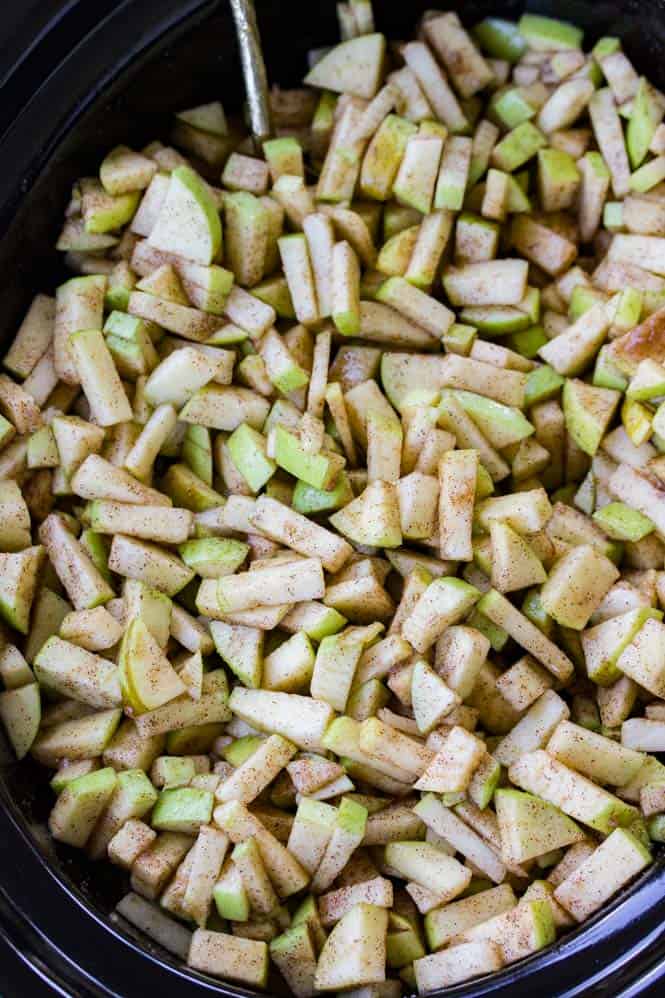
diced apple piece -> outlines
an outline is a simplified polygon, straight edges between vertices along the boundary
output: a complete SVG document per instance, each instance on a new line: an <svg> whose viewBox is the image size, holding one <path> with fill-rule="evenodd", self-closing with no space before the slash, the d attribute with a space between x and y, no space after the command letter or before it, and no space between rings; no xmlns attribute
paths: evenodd
<svg viewBox="0 0 665 998"><path fill-rule="evenodd" d="M253 524L260 530L306 557L320 557L326 571L338 572L351 555L351 547L344 541L336 537L329 531L321 527L273 499L262 497L257 502L252 518Z"/></svg>
<svg viewBox="0 0 665 998"><path fill-rule="evenodd" d="M18 760L26 756L33 744L38 733L42 716L40 690L37 683L32 682L15 689L8 689L0 695L0 717Z"/></svg>
<svg viewBox="0 0 665 998"><path fill-rule="evenodd" d="M220 932L197 929L192 937L187 960L189 966L204 973L251 986L265 987L267 983L269 964L269 953L267 944L263 941L248 939Z"/></svg>
<svg viewBox="0 0 665 998"><path fill-rule="evenodd" d="M437 118L444 123L451 132L463 132L467 126L467 119L444 74L427 45L422 42L411 42L404 46L402 53L407 66L415 76L422 90L433 109Z"/></svg>
<svg viewBox="0 0 665 998"><path fill-rule="evenodd" d="M415 719L419 730L426 734L439 723L456 706L460 703L460 699L446 684L441 677L428 666L426 662L421 660L416 663L413 673L411 695Z"/></svg>
<svg viewBox="0 0 665 998"><path fill-rule="evenodd" d="M569 911L577 921L583 921L651 862L650 852L627 829L617 828L608 837L573 873L555 889L555 899Z"/></svg>
<svg viewBox="0 0 665 998"><path fill-rule="evenodd" d="M520 863L559 848L584 839L585 833L569 818L552 805L532 795L509 789L499 789L494 795L502 842L502 854L507 863Z"/></svg>
<svg viewBox="0 0 665 998"><path fill-rule="evenodd" d="M172 172L169 187L155 225L150 234L149 241L155 248L174 253L205 265L211 264L217 255L221 245L221 224L218 212L208 188L199 176L190 167L180 166Z"/></svg>
<svg viewBox="0 0 665 998"><path fill-rule="evenodd" d="M471 627L455 625L447 628L438 640L436 647L436 669L461 700L465 700L472 691L479 672L490 648L489 640L483 634Z"/></svg>
<svg viewBox="0 0 665 998"><path fill-rule="evenodd" d="M19 553L0 553L0 616L11 626L23 634L28 633L31 608L37 587L39 574L44 561L45 550L42 546L26 547Z"/></svg>
<svg viewBox="0 0 665 998"><path fill-rule="evenodd" d="M322 749L322 738L333 715L332 709L325 703L293 694L277 693L260 690L246 690L236 686L231 696L229 703L230 709L242 719L256 728L279 734L306 750L315 751Z"/></svg>
<svg viewBox="0 0 665 998"><path fill-rule="evenodd" d="M481 740L460 726L454 726L449 732L441 749L433 759L414 787L424 791L435 791L441 793L458 793L466 790L471 782L472 775L482 761L485 751Z"/></svg>
<svg viewBox="0 0 665 998"><path fill-rule="evenodd" d="M478 893L435 909L425 916L425 931L428 943L432 950L440 950L452 939L466 930L514 907L517 902L512 888L505 884Z"/></svg>
<svg viewBox="0 0 665 998"><path fill-rule="evenodd" d="M550 907L547 901L523 901L515 907L465 932L453 942L466 943L482 940L493 942L498 946L505 962L511 962L543 948L553 941L556 934Z"/></svg>
<svg viewBox="0 0 665 998"><path fill-rule="evenodd" d="M496 883L502 883L506 875L506 867L492 847L478 833L447 807L433 794L426 794L413 810L433 832L440 836L452 847L463 855L489 878Z"/></svg>
<svg viewBox="0 0 665 998"><path fill-rule="evenodd" d="M444 951L418 959L414 963L415 976L419 994L425 994L439 987L451 987L457 984L501 969L504 963L502 949L495 942L482 940L454 945Z"/></svg>
<svg viewBox="0 0 665 998"><path fill-rule="evenodd" d="M490 526L492 547L492 582L495 588L501 592L517 590L545 582L547 575L540 560L526 541L507 524L493 520Z"/></svg>
<svg viewBox="0 0 665 998"><path fill-rule="evenodd" d="M132 419L132 411L115 365L103 336L99 330L82 330L71 335L68 342L70 353L73 358L77 373L89 403L93 419L101 426L110 426Z"/></svg>
<svg viewBox="0 0 665 998"><path fill-rule="evenodd" d="M439 510L440 550L442 557L460 560L471 560L473 554L471 539L474 507L478 469L478 456L475 450L457 450L446 453L439 463Z"/></svg>
<svg viewBox="0 0 665 998"><path fill-rule="evenodd" d="M98 819L107 805L116 786L116 772L110 768L105 768L81 777L71 782L59 796L49 818L49 829L54 838L70 845L82 848L91 834Z"/></svg>
<svg viewBox="0 0 665 998"><path fill-rule="evenodd" d="M455 859L447 855L435 846L428 843L412 842L395 842L387 845L385 849L385 860L388 866L404 879L414 881L440 895L445 903L459 895L468 885L470 879L469 872Z"/></svg>
<svg viewBox="0 0 665 998"><path fill-rule="evenodd" d="M551 641L525 616L504 597L495 590L492 590L480 599L478 609L495 624L505 629L515 641L528 651L560 680L564 682L568 681L574 672L573 664L561 649Z"/></svg>
<svg viewBox="0 0 665 998"><path fill-rule="evenodd" d="M598 551L590 545L582 545L565 554L555 565L541 591L541 600L546 611L560 624L579 630L585 627L592 613L596 609L611 586L619 577L619 573L614 565Z"/></svg>
<svg viewBox="0 0 665 998"><path fill-rule="evenodd" d="M40 650L34 661L35 674L41 685L53 691L98 708L108 708L121 706L122 700L118 670L114 664L75 645L58 637L53 636L47 640Z"/></svg>
<svg viewBox="0 0 665 998"><path fill-rule="evenodd" d="M509 732L496 746L495 755L499 762L508 766L520 759L523 754L545 747L550 737L558 725L569 717L569 709L565 702L553 690L546 690Z"/></svg>
<svg viewBox="0 0 665 998"><path fill-rule="evenodd" d="M624 613L620 613L583 632L581 642L584 653L587 672L590 678L600 686L607 686L619 679L621 674L617 663L624 650L634 641L641 628L650 617L660 619L659 612L649 608L638 608Z"/></svg>
<svg viewBox="0 0 665 998"><path fill-rule="evenodd" d="M386 939L388 915L385 909L362 903L351 910L335 927L328 938L319 957L315 979L315 988L320 991L336 991L385 981Z"/></svg>
<svg viewBox="0 0 665 998"><path fill-rule="evenodd" d="M626 748L615 741L564 719L558 726L547 744L547 752L555 758L593 780L603 784L621 787L630 782L636 777L644 762L644 756L634 750Z"/></svg>
<svg viewBox="0 0 665 998"><path fill-rule="evenodd" d="M308 85L336 92L347 93L359 97L369 99L375 96L380 86L386 43L384 35L374 33L363 35L343 42L328 52L310 71L305 80Z"/></svg>
<svg viewBox="0 0 665 998"><path fill-rule="evenodd" d="M283 934L270 942L270 957L282 974L296 998L307 998L314 994L314 984L317 962L316 953L312 940L312 934L306 922L292 926Z"/></svg>
<svg viewBox="0 0 665 998"><path fill-rule="evenodd" d="M109 559L109 568L127 578L144 582L147 586L155 588L172 597L193 579L195 573L173 554L161 547L118 534L113 539Z"/></svg>
<svg viewBox="0 0 665 998"><path fill-rule="evenodd" d="M566 766L550 757L546 752L539 750L525 755L510 767L509 777L515 785L552 803L574 819L607 835L614 827L630 825L636 815L635 810L617 798Z"/></svg>
<svg viewBox="0 0 665 998"><path fill-rule="evenodd" d="M442 579L433 581L420 598L402 626L402 636L421 652L425 652L450 625L455 623L469 611L479 598L479 591L461 580L455 579Z"/></svg>
<svg viewBox="0 0 665 998"><path fill-rule="evenodd" d="M234 799L249 804L279 773L296 752L296 747L285 739L278 735L273 735L266 739L253 755L236 769L233 774L218 787L216 794L216 800L223 802Z"/></svg>

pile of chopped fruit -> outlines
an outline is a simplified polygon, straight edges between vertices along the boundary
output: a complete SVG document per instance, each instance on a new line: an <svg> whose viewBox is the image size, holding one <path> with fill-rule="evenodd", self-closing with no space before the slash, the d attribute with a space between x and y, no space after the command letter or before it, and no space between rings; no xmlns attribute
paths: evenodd
<svg viewBox="0 0 665 998"><path fill-rule="evenodd" d="M421 994L504 967L542 948L594 913L650 864L652 843L665 841L665 768L654 754L665 750L665 328L665 96L634 70L616 38L603 38L586 54L576 26L528 14L516 24L490 18L467 31L455 13L429 13L412 42L387 46L366 0L338 5L344 42L313 54L305 90L272 92L276 136L257 151L216 102L178 113L171 145L112 149L98 174L76 182L58 245L76 276L31 303L0 374L0 612L2 620L0 715L15 751L53 770L52 837L126 870L131 887L116 912L197 970L251 986L266 987L271 963L297 998L324 992L390 998L416 986Z"/></svg>

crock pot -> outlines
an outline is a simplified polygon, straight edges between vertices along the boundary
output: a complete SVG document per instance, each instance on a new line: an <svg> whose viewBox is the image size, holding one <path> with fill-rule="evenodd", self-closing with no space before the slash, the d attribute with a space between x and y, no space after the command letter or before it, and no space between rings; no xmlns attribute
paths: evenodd
<svg viewBox="0 0 665 998"><path fill-rule="evenodd" d="M4 12L0 28L0 273L2 277L0 344L8 344L34 292L55 287L65 274L53 248L72 181L95 168L106 150L121 141L139 146L152 138L167 138L172 111L219 97L228 109L241 107L243 89L230 12L222 0L44 0L23 2ZM29 761L17 765L7 744L0 742L0 938L35 974L33 995L44 994L46 981L55 993L74 998L135 998L203 995L246 996L256 993L190 971L158 946L109 917L128 886L122 874L107 864L91 864L82 853L51 842L45 824L53 800L44 771ZM660 992L665 986L665 857L661 855L647 873L598 915L548 949L497 974L444 992L452 998L473 996L567 998L630 998ZM662 0L519 2L456 3L455 7L468 24L490 14L516 18L525 10L567 18L586 28L587 43L600 35L618 35L638 69L665 90L665 4ZM334 0L257 0L258 15L271 81L297 86L305 69L307 49L330 43L338 33ZM392 38L407 37L431 0L374 0L379 28ZM278 979L270 981L269 994L286 994Z"/></svg>

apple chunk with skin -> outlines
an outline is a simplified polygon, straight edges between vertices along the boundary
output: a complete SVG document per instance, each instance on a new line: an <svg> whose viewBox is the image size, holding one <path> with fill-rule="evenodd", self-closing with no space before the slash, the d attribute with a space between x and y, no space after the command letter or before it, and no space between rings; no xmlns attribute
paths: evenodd
<svg viewBox="0 0 665 998"><path fill-rule="evenodd" d="M357 97L368 99L374 97L379 87L386 46L386 39L382 34L374 33L359 36L344 42L330 50L310 71L305 80L305 84L327 90L351 94Z"/></svg>
<svg viewBox="0 0 665 998"><path fill-rule="evenodd" d="M212 263L220 251L222 239L222 228L219 214L211 193L203 180L190 167L180 166L173 171L166 197L147 242L154 248L179 255L206 266Z"/></svg>
<svg viewBox="0 0 665 998"><path fill-rule="evenodd" d="M143 621L137 618L130 623L122 643L119 659L120 678L124 699L136 713L140 713L153 710L186 692L185 686L165 656Z"/></svg>

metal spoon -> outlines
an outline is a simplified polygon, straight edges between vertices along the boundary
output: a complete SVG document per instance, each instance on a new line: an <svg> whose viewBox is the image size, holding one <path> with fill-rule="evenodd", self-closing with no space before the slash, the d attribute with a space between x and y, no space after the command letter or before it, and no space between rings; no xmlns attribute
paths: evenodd
<svg viewBox="0 0 665 998"><path fill-rule="evenodd" d="M266 68L263 56L253 0L229 0L235 23L236 31L240 52L249 112L250 129L256 148L260 148L262 142L269 138L272 132Z"/></svg>

